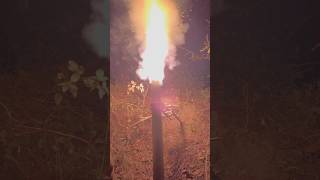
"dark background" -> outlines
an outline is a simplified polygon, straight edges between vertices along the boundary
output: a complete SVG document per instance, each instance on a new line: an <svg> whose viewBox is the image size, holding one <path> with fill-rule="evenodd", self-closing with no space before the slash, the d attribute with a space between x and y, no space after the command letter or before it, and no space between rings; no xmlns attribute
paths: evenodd
<svg viewBox="0 0 320 180"><path fill-rule="evenodd" d="M88 0L80 1L60 1L23 0L1 1L0 10L1 15L0 42L0 123L1 140L0 145L0 179L16 180L21 179L95 179L105 177L109 168L107 128L108 103L107 98L100 100L95 92L90 92L83 87L79 87L78 98L73 98L69 93L65 93L62 104L58 106L54 102L55 93L61 91L61 87L57 86L57 73L62 72L68 75L68 61L72 60L84 66L86 75L95 75L96 68L103 68L108 76L108 58L96 53L95 50L84 36L83 31L96 18L92 6L92 2ZM106 42L106 37L99 35L100 29L95 29L94 23L88 35L93 38L97 36Z"/></svg>
<svg viewBox="0 0 320 180"><path fill-rule="evenodd" d="M55 65L67 61L64 59L75 59L82 63L91 62L99 62L97 56L88 43L86 43L83 33L83 29L92 21L93 10L91 6L91 1L87 0L83 1L58 1L18 0L16 1L3 1L1 8L1 28L1 66L2 71L14 71L17 69L33 68L37 64L44 68L49 69ZM91 61L86 59L92 59Z"/></svg>
<svg viewBox="0 0 320 180"><path fill-rule="evenodd" d="M211 32L212 62L211 60L212 100L212 171L211 175L221 179L317 179L319 175L319 109L319 45L319 4L314 1L281 0L283 1L224 0L216 1L219 6L212 2ZM82 30L90 20L92 12L89 1L63 1L17 0L1 2L0 58L1 84L1 139L0 171L2 179L58 179L57 167L71 167L76 164L85 166L67 170L65 177L77 179L92 179L94 172L100 165L101 156L96 156L96 151L89 151L90 163L75 156L64 156L65 166L52 164L63 161L57 161L56 147L50 146L57 141L58 137L42 133L31 136L17 138L15 125L20 124L30 125L46 118L50 113L54 112L57 123L41 123L41 127L59 130L66 133L70 132L78 136L95 139L104 137L104 116L106 112L102 102L97 99L91 100L85 95L76 102L72 100L65 102L69 110L54 107L52 91L55 87L52 83L59 68L64 67L68 60L73 59L85 65L89 70L104 66L105 60L94 53L83 37ZM73 112L93 113L95 126L89 127L91 123L74 116ZM72 142L81 158L90 149L77 142ZM40 141L40 137L45 137L44 143L48 150L36 148ZM68 141L63 139L61 147L69 149ZM8 109L14 118L18 120L18 124L8 115ZM91 135L88 130L97 130L96 135ZM35 98L46 99L37 104ZM85 130L77 132L81 125ZM26 133L19 129L17 133ZM61 154L68 150L61 150Z"/></svg>
<svg viewBox="0 0 320 180"><path fill-rule="evenodd" d="M218 179L318 179L319 171L320 144L318 140L320 124L318 106L319 108L319 54L319 4L315 1L263 1L265 0L255 1L248 0L244 1L224 0L224 10L211 15L212 26L211 31L212 55L213 59L212 66L212 85L213 91L212 98L211 141L213 169L212 174ZM214 9L215 3L210 4Z"/></svg>

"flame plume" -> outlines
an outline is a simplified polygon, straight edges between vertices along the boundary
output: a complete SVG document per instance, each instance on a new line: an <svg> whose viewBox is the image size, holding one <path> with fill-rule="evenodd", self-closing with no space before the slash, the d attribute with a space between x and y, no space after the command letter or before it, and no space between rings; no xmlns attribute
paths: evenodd
<svg viewBox="0 0 320 180"><path fill-rule="evenodd" d="M158 0L149 0L147 4L146 14L145 37L144 47L145 47L143 51L140 55L142 59L139 65L140 65L139 70L138 68L137 73L141 79L147 79L151 82L156 82L161 84L164 78L164 69L166 65L166 60L168 56L169 52L169 38L168 23L166 11L164 7L160 3Z"/></svg>

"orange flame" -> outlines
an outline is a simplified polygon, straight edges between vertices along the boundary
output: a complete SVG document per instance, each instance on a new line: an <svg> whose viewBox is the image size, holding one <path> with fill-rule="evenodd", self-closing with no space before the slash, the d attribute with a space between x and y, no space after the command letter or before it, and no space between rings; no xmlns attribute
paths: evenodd
<svg viewBox="0 0 320 180"><path fill-rule="evenodd" d="M150 83L154 82L162 84L164 77L164 71L166 64L166 59L168 55L169 51L169 39L168 22L167 17L166 10L159 2L159 0L148 0L148 3L146 11L145 37L145 46L144 50L141 54L142 61L140 62L140 66L137 73L141 79L148 79Z"/></svg>

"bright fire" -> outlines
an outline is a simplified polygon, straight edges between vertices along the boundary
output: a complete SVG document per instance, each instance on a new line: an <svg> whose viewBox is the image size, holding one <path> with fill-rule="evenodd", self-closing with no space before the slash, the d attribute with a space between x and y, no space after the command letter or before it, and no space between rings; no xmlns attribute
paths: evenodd
<svg viewBox="0 0 320 180"><path fill-rule="evenodd" d="M140 67L137 71L137 73L141 79L147 79L151 82L156 82L161 84L164 78L164 71L166 64L166 59L168 55L169 51L169 43L168 22L166 12L164 8L160 3L159 0L147 0L148 4L146 14L145 36L144 49L140 56L141 56L142 60L140 63Z"/></svg>

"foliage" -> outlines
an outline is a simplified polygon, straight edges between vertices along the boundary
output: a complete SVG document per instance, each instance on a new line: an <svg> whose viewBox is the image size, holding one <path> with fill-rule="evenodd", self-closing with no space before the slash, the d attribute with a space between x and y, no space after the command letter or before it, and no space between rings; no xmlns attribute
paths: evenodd
<svg viewBox="0 0 320 180"><path fill-rule="evenodd" d="M13 83L11 75L1 77L1 83L8 84L0 90L0 121L2 125L0 128L0 157L1 161L0 172L0 179L73 179L101 179L105 175L106 145L106 129L105 102L90 96L76 96L81 103L65 98L63 103L57 107L52 96L56 93L52 89L52 82L48 83L48 78L43 76L38 72L22 72L15 76L15 80Z"/></svg>
<svg viewBox="0 0 320 180"><path fill-rule="evenodd" d="M210 60L210 51L211 53L210 42L209 35L206 35L205 39L202 46L198 52L190 51L192 50L182 47L179 48L184 52L184 54L186 57L186 59L194 61L205 60Z"/></svg>
<svg viewBox="0 0 320 180"><path fill-rule="evenodd" d="M210 44L209 35L207 35L205 40L203 44L203 46L200 51L201 52L207 53L206 54L208 59L209 57L210 59Z"/></svg>
<svg viewBox="0 0 320 180"><path fill-rule="evenodd" d="M128 96L130 93L134 93L135 91L135 89L139 91L141 93L145 92L144 91L144 87L142 83L141 83L138 85L135 81L131 81L129 85L128 83L128 88L127 92Z"/></svg>
<svg viewBox="0 0 320 180"><path fill-rule="evenodd" d="M55 94L55 103L58 105L62 102L63 98L63 94L68 92L73 96L71 97L76 98L78 94L79 84L79 82L83 82L83 84L87 89L88 87L90 91L97 90L99 98L102 99L106 94L108 92L107 83L108 78L104 75L104 70L100 69L96 69L95 76L83 76L85 69L84 67L78 64L74 61L69 61L68 68L69 72L67 73L71 74L69 78L66 77L68 76L64 73L60 72L57 74L57 78L60 82L58 84L60 90Z"/></svg>

